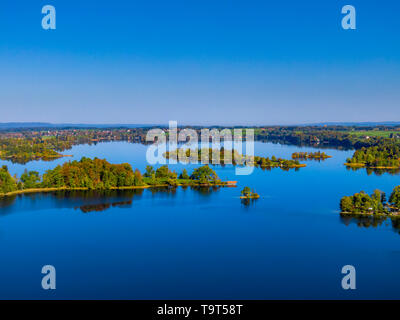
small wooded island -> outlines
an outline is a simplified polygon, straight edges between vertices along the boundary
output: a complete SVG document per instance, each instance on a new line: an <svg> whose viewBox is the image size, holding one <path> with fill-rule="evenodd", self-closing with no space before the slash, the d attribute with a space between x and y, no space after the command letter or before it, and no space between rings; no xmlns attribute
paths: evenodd
<svg viewBox="0 0 400 320"><path fill-rule="evenodd" d="M241 192L240 200L241 199L256 199L260 198L259 194L255 193L254 191L249 188L251 187L246 186Z"/></svg>
<svg viewBox="0 0 400 320"><path fill-rule="evenodd" d="M321 160L325 160L332 157L323 152L317 151L319 152L297 152L292 154L292 159L302 159Z"/></svg>
<svg viewBox="0 0 400 320"><path fill-rule="evenodd" d="M167 151L162 155L167 159L173 158L185 162L192 162L197 163L198 161L202 161L202 154L209 155L205 159L208 163L212 163L212 159L216 159L215 164L226 165L224 164L243 165L254 166L258 168L274 168L289 169L306 167L306 164L301 164L298 160L277 158L274 156L271 157L247 156L239 154L236 150L227 150L222 147L221 149L213 149L211 148L205 149L202 153L202 149L185 149L181 148L171 151ZM227 154L227 161L225 161L225 157Z"/></svg>
<svg viewBox="0 0 400 320"><path fill-rule="evenodd" d="M379 190L375 190L373 194L369 195L362 191L351 196L346 196L342 198L340 203L341 215L365 215L388 216L400 216L400 186L396 186L392 192L388 203L387 201L385 193Z"/></svg>
<svg viewBox="0 0 400 320"><path fill-rule="evenodd" d="M171 171L166 165L162 166L155 170L152 166L146 166L146 172L142 175L138 169L133 170L130 164L126 163L120 164L111 164L105 160L96 158L92 159L84 157L79 161L74 161L65 163L47 171L41 178L37 171L25 171L20 178L11 176L6 165L0 168L0 196L7 196L16 194L53 191L60 190L100 190L127 189L170 186L174 187L181 186L230 186L235 185L236 181L225 182L221 181L213 169L207 165L197 168L189 175L185 168L179 176L175 171Z"/></svg>

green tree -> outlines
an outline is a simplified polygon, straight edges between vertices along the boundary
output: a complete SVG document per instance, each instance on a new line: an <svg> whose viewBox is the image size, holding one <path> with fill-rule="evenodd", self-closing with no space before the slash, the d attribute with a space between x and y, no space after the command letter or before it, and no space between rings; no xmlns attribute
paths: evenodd
<svg viewBox="0 0 400 320"><path fill-rule="evenodd" d="M246 186L241 192L241 195L245 196L249 196L251 194L251 190L250 187Z"/></svg>
<svg viewBox="0 0 400 320"><path fill-rule="evenodd" d="M186 169L183 169L182 173L180 174L179 179L189 179L190 177L188 174Z"/></svg>
<svg viewBox="0 0 400 320"><path fill-rule="evenodd" d="M0 193L6 193L14 191L18 190L17 189L17 185L16 180L12 177L8 171L8 167L4 165L0 168Z"/></svg>
<svg viewBox="0 0 400 320"><path fill-rule="evenodd" d="M340 208L342 212L353 212L353 204L352 197L346 196L344 196L341 200L340 204Z"/></svg>
<svg viewBox="0 0 400 320"><path fill-rule="evenodd" d="M169 169L167 165L163 165L156 170L155 175L156 178L171 178L169 177L173 174L172 173Z"/></svg>
<svg viewBox="0 0 400 320"><path fill-rule="evenodd" d="M372 201L373 209L374 213L384 213L385 211L382 201L383 192L382 192L379 190L375 190L371 197Z"/></svg>
<svg viewBox="0 0 400 320"><path fill-rule="evenodd" d="M198 180L202 183L214 182L218 180L218 177L214 170L209 167L208 165L204 165L204 166L197 168L193 171L191 177L190 175L190 179L197 180Z"/></svg>
<svg viewBox="0 0 400 320"><path fill-rule="evenodd" d="M134 185L136 186L140 186L144 184L143 179L141 172L137 169L136 169L134 173Z"/></svg>
<svg viewBox="0 0 400 320"><path fill-rule="evenodd" d="M399 209L400 209L400 186L396 186L393 191L390 197L389 202L395 207Z"/></svg>
<svg viewBox="0 0 400 320"><path fill-rule="evenodd" d="M146 168L146 172L144 174L145 177L150 177L148 178L152 177L153 173L155 173L155 172L152 166L151 165L147 165Z"/></svg>
<svg viewBox="0 0 400 320"><path fill-rule="evenodd" d="M40 186L40 177L38 172L36 171L30 171L28 172L26 168L20 178L23 184L23 188L26 189L32 188L36 188Z"/></svg>

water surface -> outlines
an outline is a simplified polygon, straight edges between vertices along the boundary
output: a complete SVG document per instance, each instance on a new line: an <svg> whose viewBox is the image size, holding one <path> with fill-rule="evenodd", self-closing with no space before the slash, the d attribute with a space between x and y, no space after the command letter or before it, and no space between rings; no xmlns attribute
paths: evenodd
<svg viewBox="0 0 400 320"><path fill-rule="evenodd" d="M281 299L331 298L336 299L361 298L400 298L400 237L396 224L390 220L374 222L340 218L338 205L341 197L363 190L370 193L377 188L389 193L400 182L399 175L381 174L367 174L366 170L351 171L342 166L346 158L352 155L352 151L323 150L334 157L323 162L306 161L308 167L287 172L278 169L268 170L255 169L251 176L236 176L233 166L214 167L221 179L238 181L238 188L195 189L185 188L154 190L116 191L107 193L89 192L67 192L16 196L0 202L0 298L49 299L71 298L80 299ZM147 164L145 158L146 146L121 142L81 145L65 152L74 156L50 162L35 161L23 166L0 160L0 165L6 164L12 174L21 174L25 168L43 173L61 163L86 156L104 158L113 163L127 162L143 171ZM255 155L291 158L291 153L299 151L316 151L315 149L256 142ZM41 267L47 264L55 265L57 272L57 288L54 292L41 290ZM341 288L341 267L348 264L355 265L357 272L357 291L346 291ZM253 188L261 195L260 199L245 207L239 199L240 190L245 186ZM186 167L190 172L196 165L174 165L173 169L180 171Z"/></svg>

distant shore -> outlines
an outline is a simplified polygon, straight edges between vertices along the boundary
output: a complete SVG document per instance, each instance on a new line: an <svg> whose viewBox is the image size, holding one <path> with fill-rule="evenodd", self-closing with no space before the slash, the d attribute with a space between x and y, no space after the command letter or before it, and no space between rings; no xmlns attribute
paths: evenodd
<svg viewBox="0 0 400 320"><path fill-rule="evenodd" d="M73 155L68 155L59 154L55 155L49 155L45 157L37 156L30 158L29 161L34 161L38 160L49 161L59 159L65 157L73 157ZM21 161L22 159L16 156L1 156L1 150L0 152L0 159L2 160Z"/></svg>

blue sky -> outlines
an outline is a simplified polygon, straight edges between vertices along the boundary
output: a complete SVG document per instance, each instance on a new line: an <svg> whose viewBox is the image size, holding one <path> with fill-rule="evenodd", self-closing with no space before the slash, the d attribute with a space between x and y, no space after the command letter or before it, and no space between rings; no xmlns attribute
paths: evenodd
<svg viewBox="0 0 400 320"><path fill-rule="evenodd" d="M60 123L166 123L170 120L177 120L179 124L287 124L335 121L399 121L400 81L400 5L398 1L352 0L255 1L217 0L148 1L4 0L0 3L0 90L1 122L16 121L40 121ZM357 30L342 30L341 25L341 7L348 3L357 9ZM41 7L47 4L55 6L57 14L57 30L46 30L41 29Z"/></svg>

